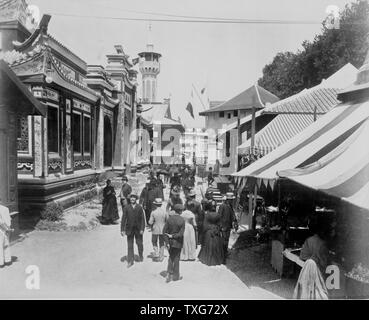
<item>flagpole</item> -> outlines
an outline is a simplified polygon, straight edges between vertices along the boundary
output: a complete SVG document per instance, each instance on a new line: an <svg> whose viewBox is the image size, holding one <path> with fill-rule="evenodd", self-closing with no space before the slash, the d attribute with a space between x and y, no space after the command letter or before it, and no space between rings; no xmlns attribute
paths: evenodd
<svg viewBox="0 0 369 320"><path fill-rule="evenodd" d="M195 92L199 99L204 109L205 111L206 109L206 108L200 96L201 95L199 95L197 90L193 84L192 82L192 86L195 91Z"/></svg>

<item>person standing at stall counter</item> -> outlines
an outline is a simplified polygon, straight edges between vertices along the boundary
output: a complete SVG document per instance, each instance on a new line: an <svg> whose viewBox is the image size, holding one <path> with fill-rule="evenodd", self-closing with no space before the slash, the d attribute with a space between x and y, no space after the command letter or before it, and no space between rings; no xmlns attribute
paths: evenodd
<svg viewBox="0 0 369 320"><path fill-rule="evenodd" d="M219 206L218 212L220 216L220 221L221 231L224 242L224 265L226 262L226 258L228 254L228 246L231 230L233 227L236 231L238 229L238 225L237 221L232 204L235 197L232 192L227 192L224 202Z"/></svg>
<svg viewBox="0 0 369 320"><path fill-rule="evenodd" d="M185 229L185 220L181 216L182 211L183 213L184 207L182 204L176 204L174 207L174 213L170 215L164 227L163 232L165 236L165 241L168 247L169 254L167 271L167 275L166 282L175 281L181 280L180 273L180 257L183 245L183 237Z"/></svg>
<svg viewBox="0 0 369 320"><path fill-rule="evenodd" d="M325 282L325 271L328 264L329 252L327 244L327 240L331 231L329 223L325 218L319 218L315 225L309 227L314 233L314 235L306 239L300 253L300 259L306 262L305 263L300 273L294 292L293 299L320 299L324 300L328 299L328 291Z"/></svg>

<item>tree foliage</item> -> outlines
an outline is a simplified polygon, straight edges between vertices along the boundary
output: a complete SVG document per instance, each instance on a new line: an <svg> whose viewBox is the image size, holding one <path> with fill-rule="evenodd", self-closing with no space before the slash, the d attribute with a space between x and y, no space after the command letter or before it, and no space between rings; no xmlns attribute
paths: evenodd
<svg viewBox="0 0 369 320"><path fill-rule="evenodd" d="M259 85L281 98L285 98L299 92L305 88L309 88L319 84L322 80L327 78L346 64L350 63L359 69L364 61L368 47L368 43L367 39L369 31L369 5L367 1L358 0L346 6L340 13L339 24L339 29L333 29L327 28L324 20L321 34L315 36L314 41L304 41L302 44L302 49L295 53L291 52L281 52L276 55L271 63L266 65L263 69L263 76L258 80Z"/></svg>

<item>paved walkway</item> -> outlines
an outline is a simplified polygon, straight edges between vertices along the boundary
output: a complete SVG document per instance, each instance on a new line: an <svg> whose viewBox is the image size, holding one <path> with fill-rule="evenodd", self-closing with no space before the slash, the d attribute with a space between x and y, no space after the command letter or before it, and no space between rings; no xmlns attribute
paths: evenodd
<svg viewBox="0 0 369 320"><path fill-rule="evenodd" d="M146 258L151 252L151 232L145 231L144 235L144 252L145 260L141 263L137 263L131 268L127 270L125 262L121 262L121 258L127 254L126 239L121 237L119 224L110 226L100 225L94 231L74 232L58 232L36 231L31 232L25 240L12 246L12 255L18 257L18 261L11 266L0 270L0 299L22 298L45 299L94 299L98 298L105 299L273 299L280 298L260 288L248 288L237 276L224 266L209 267L198 262L181 262L180 268L184 280L167 284L160 273L166 269L167 259L160 263L154 263L150 258ZM28 290L25 284L27 279L26 268L31 265L36 265L40 271L40 290Z"/></svg>

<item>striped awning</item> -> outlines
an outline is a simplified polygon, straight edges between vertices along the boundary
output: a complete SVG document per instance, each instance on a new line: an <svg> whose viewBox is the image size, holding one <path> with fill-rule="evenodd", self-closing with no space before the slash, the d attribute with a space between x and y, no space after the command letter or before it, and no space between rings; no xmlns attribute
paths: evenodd
<svg viewBox="0 0 369 320"><path fill-rule="evenodd" d="M245 180L251 178L259 184L262 183L272 185L280 177L284 177L311 188L339 198L369 211L369 150L368 146L369 132L369 101L361 103L347 103L338 105L300 133L264 157L242 170L233 174L239 183L245 184Z"/></svg>
<svg viewBox="0 0 369 320"><path fill-rule="evenodd" d="M266 126L255 135L255 148L262 153L265 154L270 152L290 139L294 136L302 131L314 122L314 114L280 114L275 118ZM250 149L251 143L251 139L249 139L238 147L239 153L248 153Z"/></svg>

